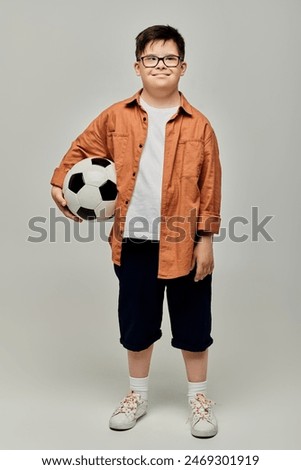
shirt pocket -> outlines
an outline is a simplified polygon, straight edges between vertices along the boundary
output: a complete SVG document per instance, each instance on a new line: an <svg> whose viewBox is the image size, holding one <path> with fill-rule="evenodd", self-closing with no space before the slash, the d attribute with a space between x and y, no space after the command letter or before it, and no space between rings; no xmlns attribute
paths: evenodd
<svg viewBox="0 0 301 470"><path fill-rule="evenodd" d="M118 175L122 169L124 162L126 154L126 150L129 136L127 135L129 134L114 132L108 132L107 137L107 143L110 154L115 164L116 174Z"/></svg>
<svg viewBox="0 0 301 470"><path fill-rule="evenodd" d="M179 167L179 177L194 177L198 178L200 174L204 153L204 148L202 140L187 140L178 142Z"/></svg>

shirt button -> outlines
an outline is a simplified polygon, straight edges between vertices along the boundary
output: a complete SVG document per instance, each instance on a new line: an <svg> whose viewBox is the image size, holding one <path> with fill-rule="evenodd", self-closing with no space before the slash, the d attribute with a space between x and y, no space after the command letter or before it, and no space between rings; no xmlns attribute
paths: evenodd
<svg viewBox="0 0 301 470"><path fill-rule="evenodd" d="M136 172L133 172L132 176L134 177L136 174Z"/></svg>
<svg viewBox="0 0 301 470"><path fill-rule="evenodd" d="M143 121L146 121L148 119L145 117L143 117Z"/></svg>
<svg viewBox="0 0 301 470"><path fill-rule="evenodd" d="M143 146L143 144L139 144L139 147L142 148Z"/></svg>
<svg viewBox="0 0 301 470"><path fill-rule="evenodd" d="M127 200L126 199L125 204L128 204L129 201Z"/></svg>

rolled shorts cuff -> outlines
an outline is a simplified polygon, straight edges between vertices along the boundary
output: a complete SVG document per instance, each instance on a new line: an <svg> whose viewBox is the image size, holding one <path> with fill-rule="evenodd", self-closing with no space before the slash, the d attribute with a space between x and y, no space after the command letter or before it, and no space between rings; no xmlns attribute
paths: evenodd
<svg viewBox="0 0 301 470"><path fill-rule="evenodd" d="M120 342L123 347L128 350L131 351L137 352L142 351L148 348L162 337L162 332L159 333L161 334L159 334L151 340L148 341L143 344L131 344L124 341L120 337Z"/></svg>
<svg viewBox="0 0 301 470"><path fill-rule="evenodd" d="M213 340L214 339L210 338L207 343L197 345L193 345L179 341L172 339L171 341L171 345L175 348L192 352L203 352L213 344Z"/></svg>

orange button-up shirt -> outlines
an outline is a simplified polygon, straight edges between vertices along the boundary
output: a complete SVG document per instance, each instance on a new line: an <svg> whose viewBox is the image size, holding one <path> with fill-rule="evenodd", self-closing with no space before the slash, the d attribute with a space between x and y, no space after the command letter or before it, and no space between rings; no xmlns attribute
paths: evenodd
<svg viewBox="0 0 301 470"><path fill-rule="evenodd" d="M188 103L184 96L180 93L180 105L177 112L166 124L165 144L161 204L160 240L158 278L174 278L189 274L197 230L218 233L220 225L221 171L217 141L213 130L207 118ZM86 157L105 156L113 160L115 164L118 192L114 222L110 236L113 262L120 265L121 261L122 241L123 231L129 202L132 195L139 166L139 161L147 135L148 121L147 113L140 105L140 91L130 98L112 105L101 113L73 143L52 176L51 184L62 187L66 173L75 163Z"/></svg>

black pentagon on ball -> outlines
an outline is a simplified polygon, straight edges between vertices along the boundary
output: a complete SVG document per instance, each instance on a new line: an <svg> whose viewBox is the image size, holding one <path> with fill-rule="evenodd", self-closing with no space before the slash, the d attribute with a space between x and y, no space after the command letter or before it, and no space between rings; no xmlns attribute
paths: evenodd
<svg viewBox="0 0 301 470"><path fill-rule="evenodd" d="M77 212L78 216L83 219L88 220L96 219L96 215L94 211L94 210L89 209L82 207L80 207Z"/></svg>
<svg viewBox="0 0 301 470"><path fill-rule="evenodd" d="M91 159L92 165L98 165L104 167L106 167L110 165L111 163L110 161L104 158L100 158L96 157Z"/></svg>
<svg viewBox="0 0 301 470"><path fill-rule="evenodd" d="M99 189L103 201L113 201L116 199L117 193L117 189L116 184L111 181L112 180L107 180Z"/></svg>
<svg viewBox="0 0 301 470"><path fill-rule="evenodd" d="M72 175L71 176L68 185L69 191L70 189L73 193L77 194L80 190L85 184L83 174L81 173L77 173Z"/></svg>

